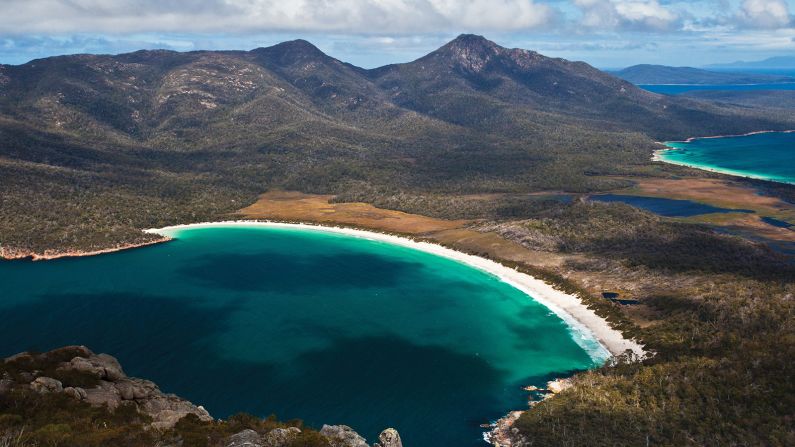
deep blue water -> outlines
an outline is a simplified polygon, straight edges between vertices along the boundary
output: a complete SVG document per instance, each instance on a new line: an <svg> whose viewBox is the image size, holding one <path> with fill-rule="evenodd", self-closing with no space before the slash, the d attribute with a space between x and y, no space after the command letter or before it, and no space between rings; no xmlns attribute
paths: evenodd
<svg viewBox="0 0 795 447"><path fill-rule="evenodd" d="M739 85L637 85L641 88L656 93L670 95L675 95L691 91L715 90L716 91L750 91L773 90L795 90L795 83L776 83L774 84L761 84Z"/></svg>
<svg viewBox="0 0 795 447"><path fill-rule="evenodd" d="M482 446L480 424L527 406L527 394L519 388L600 364L605 354L593 340L575 331L546 308L491 275L450 260L403 247L317 231L252 227L220 227L170 230L177 239L169 243L100 256L42 262L0 261L0 355L32 349L41 351L68 344L83 344L118 357L129 375L152 379L163 389L205 406L217 418L244 411L264 416L274 413L282 419L299 418L316 427L324 423L350 425L373 442L379 431L390 426L399 430L407 447Z"/></svg>
<svg viewBox="0 0 795 447"><path fill-rule="evenodd" d="M753 213L753 210L719 208L709 205L687 200L669 199L665 198L649 197L626 195L607 194L603 195L595 195L590 197L591 200L603 202L620 202L655 213L656 214L668 217L688 217L702 214L740 212L745 213Z"/></svg>
<svg viewBox="0 0 795 447"><path fill-rule="evenodd" d="M701 138L686 142L665 142L666 145L674 150L659 151L658 155L664 161L698 168L714 170L727 174L752 177L773 181L795 184L795 133L771 132L745 136L716 138Z"/></svg>
<svg viewBox="0 0 795 447"><path fill-rule="evenodd" d="M770 217L762 217L761 220L771 225L782 228L788 228L793 227L793 224L789 223L789 222L777 219Z"/></svg>

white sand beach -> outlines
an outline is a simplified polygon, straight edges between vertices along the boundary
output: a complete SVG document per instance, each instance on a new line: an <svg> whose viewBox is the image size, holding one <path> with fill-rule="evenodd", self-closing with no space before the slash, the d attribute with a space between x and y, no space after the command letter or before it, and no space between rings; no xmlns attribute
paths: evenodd
<svg viewBox="0 0 795 447"><path fill-rule="evenodd" d="M415 241L411 239L394 235L349 228L314 225L298 223L288 223L261 221L226 221L199 223L144 230L148 233L169 236L169 230L188 228L236 226L262 226L276 228L291 228L304 230L321 231L340 234L407 247L458 261L498 277L503 281L523 292L551 310L570 326L575 336L591 337L599 343L604 350L602 358L618 355L630 350L637 356L642 357L646 355L643 347L634 341L627 339L618 331L609 326L607 321L586 306L579 298L556 289L550 284L491 260L457 251L434 243Z"/></svg>

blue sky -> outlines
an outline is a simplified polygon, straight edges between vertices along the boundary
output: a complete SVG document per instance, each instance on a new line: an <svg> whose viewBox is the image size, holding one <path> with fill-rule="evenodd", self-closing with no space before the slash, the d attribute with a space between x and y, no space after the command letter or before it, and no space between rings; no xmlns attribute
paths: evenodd
<svg viewBox="0 0 795 447"><path fill-rule="evenodd" d="M532 49L550 56L586 61L601 68L621 67L638 63L697 66L740 60L757 60L780 55L795 55L795 0L345 0L0 0L0 63L17 64L52 55L80 53L118 53L144 49L162 48L183 51L199 49L250 49L296 38L305 38L336 58L367 68L395 62L405 62L424 55L461 33L479 33L505 46Z"/></svg>

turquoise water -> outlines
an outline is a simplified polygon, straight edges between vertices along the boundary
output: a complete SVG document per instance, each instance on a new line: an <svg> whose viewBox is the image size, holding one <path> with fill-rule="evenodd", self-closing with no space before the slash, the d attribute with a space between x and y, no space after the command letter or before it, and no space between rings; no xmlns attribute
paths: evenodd
<svg viewBox="0 0 795 447"><path fill-rule="evenodd" d="M691 91L759 91L782 90L795 90L795 83L776 83L772 84L762 84L722 85L673 85L667 84L645 85L637 85L641 88L656 93L670 95L675 95Z"/></svg>
<svg viewBox="0 0 795 447"><path fill-rule="evenodd" d="M494 277L454 261L404 247L319 231L256 227L221 227L170 230L176 241L107 255L42 262L0 261L0 322L0 354L8 355L27 349L44 350L67 344L83 344L118 357L128 374L152 379L166 392L176 393L206 407L217 418L244 411L264 416L274 413L283 419L301 418L311 425L346 423L373 441L381 429L392 426L398 429L409 447L482 445L480 424L499 417L509 410L526 407L527 394L519 388L597 365L601 351L593 340L585 340L544 307Z"/></svg>
<svg viewBox="0 0 795 447"><path fill-rule="evenodd" d="M659 151L660 158L667 162L718 171L727 174L750 177L779 182L795 184L795 133L771 132L753 135L733 137L696 139L690 142L665 142L667 146L676 150Z"/></svg>

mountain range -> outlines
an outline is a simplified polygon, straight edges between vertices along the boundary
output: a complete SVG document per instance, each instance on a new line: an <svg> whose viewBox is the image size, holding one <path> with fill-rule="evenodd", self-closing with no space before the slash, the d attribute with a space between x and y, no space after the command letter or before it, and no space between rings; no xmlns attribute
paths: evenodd
<svg viewBox="0 0 795 447"><path fill-rule="evenodd" d="M668 84L717 85L726 85L795 83L795 77L788 76L746 73L736 73L712 71L689 67L676 67L643 64L635 65L613 73L615 76L636 84L655 84L659 85Z"/></svg>
<svg viewBox="0 0 795 447"><path fill-rule="evenodd" d="M775 70L795 70L795 56L778 56L756 61L739 61L731 63L717 64L713 64L705 67L709 69L752 69Z"/></svg>
<svg viewBox="0 0 795 447"><path fill-rule="evenodd" d="M118 55L80 55L53 57L0 69L0 247L26 250L108 247L143 237L139 229L212 217L239 209L266 189L281 188L320 193L353 194L366 198L398 192L456 194L550 190L595 191L617 187L616 175L639 173L650 175L660 169L648 163L655 140L795 127L795 116L653 94L582 62L546 57L533 51L504 48L480 36L463 35L416 61L366 70L332 58L302 39L250 51L141 51Z"/></svg>

